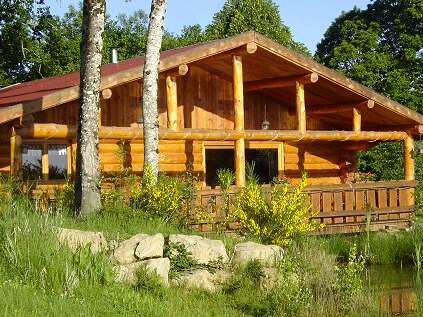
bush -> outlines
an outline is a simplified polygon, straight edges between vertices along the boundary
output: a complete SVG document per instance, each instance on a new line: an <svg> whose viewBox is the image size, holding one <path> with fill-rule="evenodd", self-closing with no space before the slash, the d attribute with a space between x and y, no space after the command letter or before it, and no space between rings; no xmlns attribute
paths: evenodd
<svg viewBox="0 0 423 317"><path fill-rule="evenodd" d="M304 175L299 185L293 188L286 182L273 186L270 195L270 202L266 201L263 190L254 177L248 177L246 185L237 196L236 201L235 211L240 221L242 228L265 243L270 243L282 245L286 245L290 243L294 235L303 234L314 230L316 226L314 222L309 220L311 213L311 205L307 200L303 190L306 185L306 178Z"/></svg>
<svg viewBox="0 0 423 317"><path fill-rule="evenodd" d="M194 187L192 182L190 179L186 180L179 178L160 175L155 183L151 168L147 166L142 179L140 183L132 190L131 195L130 203L132 207L153 216L158 216L166 220L177 220L184 216L184 208L189 208L194 194Z"/></svg>

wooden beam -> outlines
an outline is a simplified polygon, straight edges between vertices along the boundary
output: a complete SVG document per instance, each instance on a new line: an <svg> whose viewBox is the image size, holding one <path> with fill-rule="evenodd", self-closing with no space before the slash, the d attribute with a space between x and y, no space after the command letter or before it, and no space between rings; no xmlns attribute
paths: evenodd
<svg viewBox="0 0 423 317"><path fill-rule="evenodd" d="M109 88L105 88L107 89L103 89L101 93L102 98L108 100L106 99L110 99L112 96L112 90Z"/></svg>
<svg viewBox="0 0 423 317"><path fill-rule="evenodd" d="M297 128L301 133L305 133L306 131L306 120L305 99L305 93L304 84L300 82L296 82L296 105L297 117L298 123Z"/></svg>
<svg viewBox="0 0 423 317"><path fill-rule="evenodd" d="M311 115L318 115L331 114L339 112L346 112L350 111L354 108L361 110L372 109L374 106L374 101L372 100L368 100L361 102L357 102L342 104L323 105L315 106L308 106L307 109L307 113Z"/></svg>
<svg viewBox="0 0 423 317"><path fill-rule="evenodd" d="M178 121L177 116L177 88L176 77L174 76L167 76L166 79L166 90L167 112L167 127L170 129L176 130Z"/></svg>
<svg viewBox="0 0 423 317"><path fill-rule="evenodd" d="M411 135L407 135L407 136L404 140L404 147L403 151L404 159L404 176L405 180L414 180L415 178L415 173L413 153L414 149L414 141L412 136Z"/></svg>
<svg viewBox="0 0 423 317"><path fill-rule="evenodd" d="M357 132L361 131L361 110L358 110L360 109L354 107L353 110L353 131Z"/></svg>
<svg viewBox="0 0 423 317"><path fill-rule="evenodd" d="M308 84L317 83L319 76L315 73L310 73L310 74L298 76L283 77L266 79L254 81L247 82L244 84L246 92L257 91L257 90L266 89L279 88L295 86L297 82L304 84Z"/></svg>
<svg viewBox="0 0 423 317"><path fill-rule="evenodd" d="M412 136L408 135L404 141L403 153L404 157L403 156L404 166L404 179L407 181L415 181L415 173L414 150L414 141ZM405 192L406 198L406 202L408 206L414 205L415 201L414 196L414 189L407 189Z"/></svg>
<svg viewBox="0 0 423 317"><path fill-rule="evenodd" d="M240 132L244 131L244 104L243 81L243 77L242 56L233 56L233 88L234 110L235 114L234 123L235 130ZM235 142L235 181L236 185L241 187L245 185L245 138L238 138Z"/></svg>
<svg viewBox="0 0 423 317"><path fill-rule="evenodd" d="M405 140L408 136L407 132L399 131L363 131L359 132L347 131L317 131L307 130L305 134L301 133L296 130L244 130L240 131L236 130L212 129L183 129L176 131L168 129L159 129L159 138L162 140L193 140L216 141L234 141L241 138L253 141L290 141L295 142L318 141L394 141ZM34 124L34 126L16 129L16 133L26 138L41 139L72 139L76 137L77 128L74 126L51 124ZM143 135L142 129L131 127L114 127L102 126L99 131L99 139L130 140L143 140Z"/></svg>
<svg viewBox="0 0 423 317"><path fill-rule="evenodd" d="M49 168L48 149L48 145L47 143L43 143L42 146L42 159L41 157L42 165L42 179L44 180L48 180L49 176Z"/></svg>
<svg viewBox="0 0 423 317"><path fill-rule="evenodd" d="M10 175L19 177L20 169L21 171L22 159L22 151L21 153L22 138L21 136L17 134L15 128L12 128L11 132L10 143Z"/></svg>

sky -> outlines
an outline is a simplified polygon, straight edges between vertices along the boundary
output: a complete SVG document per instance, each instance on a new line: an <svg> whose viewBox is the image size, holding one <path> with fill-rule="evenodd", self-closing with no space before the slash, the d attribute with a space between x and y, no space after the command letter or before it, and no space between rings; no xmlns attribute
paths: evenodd
<svg viewBox="0 0 423 317"><path fill-rule="evenodd" d="M286 25L290 27L292 33L295 40L303 43L308 47L311 52L314 52L324 33L334 19L343 11L348 11L355 6L365 9L371 0L277 0L275 1L279 6L280 12L282 19ZM167 12L165 22L165 26L168 31L175 33L179 33L184 25L200 24L203 27L210 23L213 17L214 13L222 8L224 0L168 0ZM107 0L107 13L113 16L123 13L130 14L136 10L142 9L149 14L151 0ZM50 6L53 13L61 15L66 11L69 5L73 5L77 6L80 0L46 0L45 2Z"/></svg>

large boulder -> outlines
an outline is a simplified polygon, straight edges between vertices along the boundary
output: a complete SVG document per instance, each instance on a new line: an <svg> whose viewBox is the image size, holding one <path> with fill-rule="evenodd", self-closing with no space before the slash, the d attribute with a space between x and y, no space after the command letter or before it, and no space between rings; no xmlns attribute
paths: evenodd
<svg viewBox="0 0 423 317"><path fill-rule="evenodd" d="M118 247L114 249L113 257L116 262L120 264L128 264L136 262L136 261L148 258L161 257L163 256L164 238L162 234L157 234L152 236L145 234L138 234L128 239L121 242Z"/></svg>
<svg viewBox="0 0 423 317"><path fill-rule="evenodd" d="M227 263L229 260L225 247L222 241L218 240L212 240L203 238L199 236L189 235L169 235L169 244L180 244L184 246L191 255L193 259L197 261L200 264L207 264L213 261L220 261L223 263Z"/></svg>
<svg viewBox="0 0 423 317"><path fill-rule="evenodd" d="M139 259L141 260L151 258L162 257L163 255L164 243L164 237L163 235L159 233L145 238L140 241L135 250L135 256Z"/></svg>
<svg viewBox="0 0 423 317"><path fill-rule="evenodd" d="M72 251L76 251L80 247L90 246L90 251L94 254L107 249L108 245L107 241L104 236L103 233L99 232L81 231L81 230L61 228L57 228L57 236L60 242L66 244Z"/></svg>
<svg viewBox="0 0 423 317"><path fill-rule="evenodd" d="M181 274L173 280L173 283L180 286L184 286L190 288L199 288L207 290L212 292L216 291L218 287L224 280L228 278L229 273L221 271L218 271L213 274L208 271L204 269L198 269L191 271L185 272Z"/></svg>
<svg viewBox="0 0 423 317"><path fill-rule="evenodd" d="M168 258L156 258L124 265L119 265L114 267L115 279L116 282L125 283L133 285L136 285L138 281L137 272L140 268L145 267L149 272L153 272L157 274L164 285L168 285L168 276L170 268L170 262Z"/></svg>
<svg viewBox="0 0 423 317"><path fill-rule="evenodd" d="M272 245L264 245L253 242L246 242L235 245L234 250L234 255L232 261L234 265L244 265L253 260L257 260L264 265L272 266L282 259L283 255L283 250L280 246Z"/></svg>

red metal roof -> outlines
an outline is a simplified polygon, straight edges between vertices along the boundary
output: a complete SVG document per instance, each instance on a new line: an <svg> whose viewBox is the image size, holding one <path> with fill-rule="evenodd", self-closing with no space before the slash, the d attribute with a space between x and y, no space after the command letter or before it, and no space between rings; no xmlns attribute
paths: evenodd
<svg viewBox="0 0 423 317"><path fill-rule="evenodd" d="M79 72L73 72L64 75L45 78L22 83L16 84L0 89L0 107L12 105L19 103L36 99L57 91L63 89L79 85L80 80L80 76ZM112 75L119 72L143 65L144 59L141 57L137 57L121 61L117 63L106 64L101 67L101 75L104 76ZM185 47L168 50L161 53L161 58L165 58L175 54L187 51L199 45L194 45Z"/></svg>

